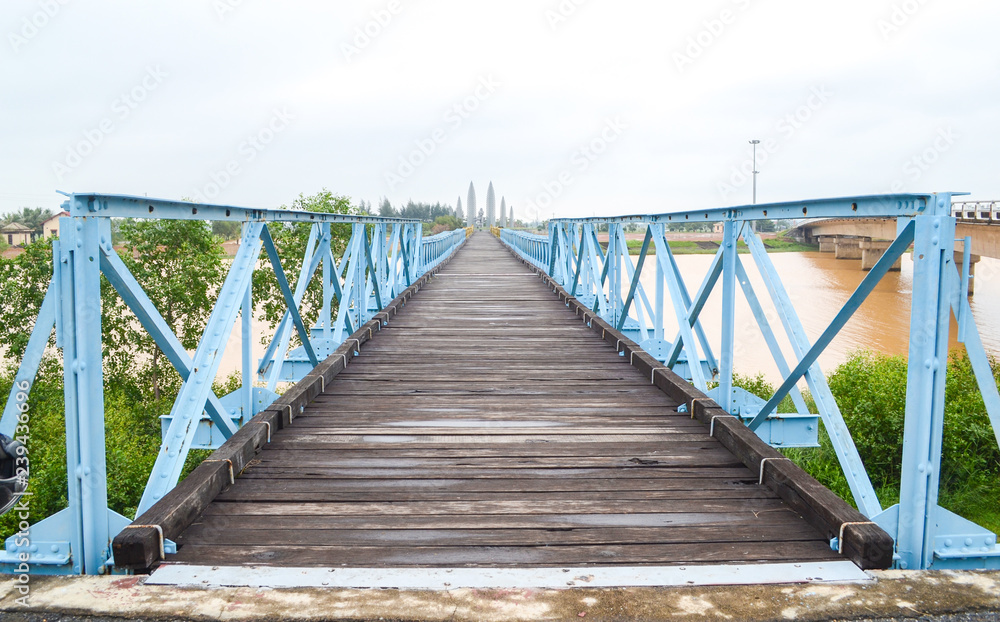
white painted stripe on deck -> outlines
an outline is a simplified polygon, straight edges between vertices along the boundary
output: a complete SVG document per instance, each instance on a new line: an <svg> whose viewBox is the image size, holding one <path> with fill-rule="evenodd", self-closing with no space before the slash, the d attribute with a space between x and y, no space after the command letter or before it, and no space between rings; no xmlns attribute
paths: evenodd
<svg viewBox="0 0 1000 622"><path fill-rule="evenodd" d="M357 588L424 590L523 588L555 589L578 588L701 586L710 585L738 585L870 581L871 577L850 561L735 565L585 567L555 568L305 568L254 566L207 566L165 563L152 573L146 584L188 587Z"/></svg>

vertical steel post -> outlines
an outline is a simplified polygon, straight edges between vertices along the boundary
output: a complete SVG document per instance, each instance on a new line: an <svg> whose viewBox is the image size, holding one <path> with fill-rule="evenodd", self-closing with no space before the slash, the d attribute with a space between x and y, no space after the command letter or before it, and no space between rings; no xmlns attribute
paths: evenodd
<svg viewBox="0 0 1000 622"><path fill-rule="evenodd" d="M338 278L332 259L332 249L323 253L322 266L322 280L323 302L317 324L325 330L324 335L328 338L332 336L331 313L331 305L333 294L332 279ZM330 223L323 223L320 227L320 234L322 238L329 240L328 245L332 246Z"/></svg>
<svg viewBox="0 0 1000 622"><path fill-rule="evenodd" d="M720 357L719 384L719 404L728 412L732 412L734 405L732 394L732 388L734 365L736 285L736 268L738 248L738 232L737 221L725 220L723 229L722 282L722 324L721 329L722 339Z"/></svg>
<svg viewBox="0 0 1000 622"><path fill-rule="evenodd" d="M655 287L655 317L653 318L654 328L654 339L661 341L664 339L665 325L665 274L661 262L657 260L654 262L656 266ZM666 241L655 236L663 236L663 228L650 224L647 229L649 231L654 243L654 249L662 244L666 246Z"/></svg>
<svg viewBox="0 0 1000 622"><path fill-rule="evenodd" d="M948 271L955 272L954 256L955 219L950 214L950 197L938 194L928 205L927 214L915 216L914 263L906 401L897 542L897 552L902 568L928 568L934 559L935 511L938 498L951 306L950 299Z"/></svg>
<svg viewBox="0 0 1000 622"><path fill-rule="evenodd" d="M253 359L252 352L253 346L252 329L253 313L252 278L245 291L241 309L241 344L242 368L241 372L242 380L241 393L242 397L243 413L240 424L245 424L254 416L253 407ZM276 360L275 364L280 366L280 362Z"/></svg>
<svg viewBox="0 0 1000 622"><path fill-rule="evenodd" d="M606 260L611 262L609 289L609 296L611 300L611 318L606 318L613 326L617 326L621 317L623 303L621 291L622 287L622 274L623 260L622 253L627 253L627 248L621 248L618 232L621 223L610 223L606 225L608 230L608 250Z"/></svg>
<svg viewBox="0 0 1000 622"><path fill-rule="evenodd" d="M58 261L60 266L62 344L64 359L64 386L69 508L73 525L70 537L75 573L99 574L105 562L105 551L110 541L107 501L102 354L99 244L111 244L111 239L100 239L98 217L75 217L62 219Z"/></svg>

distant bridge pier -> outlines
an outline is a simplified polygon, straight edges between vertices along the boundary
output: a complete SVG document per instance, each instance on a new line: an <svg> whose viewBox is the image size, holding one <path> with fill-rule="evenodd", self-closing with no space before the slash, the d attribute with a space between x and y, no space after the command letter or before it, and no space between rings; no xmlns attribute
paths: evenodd
<svg viewBox="0 0 1000 622"><path fill-rule="evenodd" d="M819 252L836 252L837 236L818 236L816 239L819 245Z"/></svg>
<svg viewBox="0 0 1000 622"><path fill-rule="evenodd" d="M981 259L981 255L971 254L970 259L969 272L971 277L968 282L968 289L967 294L970 298L973 296L975 287L975 271L976 265ZM954 251L954 260L960 271L961 271L963 262L963 251ZM960 243L955 246L960 246Z"/></svg>
<svg viewBox="0 0 1000 622"><path fill-rule="evenodd" d="M867 271L872 270L888 249L892 242L867 239L860 242L862 270ZM890 271L901 271L901 257L891 266Z"/></svg>
<svg viewBox="0 0 1000 622"><path fill-rule="evenodd" d="M835 247L835 258L840 259L861 260L863 255L862 248L862 244L871 240L870 238L849 236L837 236Z"/></svg>

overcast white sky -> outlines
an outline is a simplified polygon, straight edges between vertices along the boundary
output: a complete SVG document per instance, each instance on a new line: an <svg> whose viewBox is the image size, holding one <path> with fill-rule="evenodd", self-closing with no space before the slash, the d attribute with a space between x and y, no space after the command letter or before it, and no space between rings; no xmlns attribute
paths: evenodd
<svg viewBox="0 0 1000 622"><path fill-rule="evenodd" d="M717 0L700 2L668 0L384 0L345 2L310 0L3 0L0 20L0 212L24 206L58 207L56 190L135 194L166 198L199 197L226 204L275 207L324 187L357 200L453 202L475 181L481 207L490 180L519 217L654 212L750 203L751 186L734 171L750 168L748 139L761 139L759 201L764 202L892 191L970 191L976 199L1000 199L996 150L1000 140L1000 3L983 0Z"/></svg>

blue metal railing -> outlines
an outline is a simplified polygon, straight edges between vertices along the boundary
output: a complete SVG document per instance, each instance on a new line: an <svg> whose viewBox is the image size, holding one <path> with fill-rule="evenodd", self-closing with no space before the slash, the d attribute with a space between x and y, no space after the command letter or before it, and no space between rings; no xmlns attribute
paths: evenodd
<svg viewBox="0 0 1000 622"><path fill-rule="evenodd" d="M823 422L859 510L896 539L896 563L901 568L1000 568L1000 550L994 534L937 505L950 317L954 315L1000 445L1000 397L965 293L970 275L968 239L963 263L957 267L954 252L956 222L949 193L866 196L669 213L602 218L560 219L550 221L548 237L503 230L501 240L653 355L707 393L731 414L739 416L763 439L778 447L814 444L818 416ZM909 365L900 503L883 510L817 359L886 273L911 245L915 248L909 360L920 363ZM850 218L897 218L899 234L819 338L811 342L764 244L748 223L761 219ZM767 402L733 385L736 345L735 308L738 291L743 293L784 382ZM675 223L722 223L722 243L698 289L691 295L666 239L666 226ZM737 249L741 239L745 242L796 358L788 362ZM699 317L707 299L717 289L722 289L722 339L716 351L703 332ZM638 225L646 232L634 264L623 228ZM650 296L640 278L650 260L655 271L655 291ZM801 379L808 385L818 413L810 413L797 385ZM789 394L798 413L776 415L776 405ZM665 340L664 325L670 315L679 327L672 341ZM608 231L607 250L598 240L598 227Z"/></svg>
<svg viewBox="0 0 1000 622"><path fill-rule="evenodd" d="M500 232L500 239L519 254L525 260L539 269L548 271L551 245L548 237L504 228Z"/></svg>
<svg viewBox="0 0 1000 622"><path fill-rule="evenodd" d="M422 239L422 269L420 275L435 268L465 241L467 234L465 229L460 229L449 232L445 232Z"/></svg>
<svg viewBox="0 0 1000 622"><path fill-rule="evenodd" d="M215 448L276 398L276 383L300 379L406 288L453 253L464 238L464 230L422 239L421 223L413 220L190 203L121 195L75 194L63 205L70 215L60 221L60 238L53 243L53 276L0 422L0 433L16 438L19 407L29 391L53 327L63 355L68 482L68 507L30 527L30 545L21 545L17 536L8 539L0 557L0 569L15 573L27 554L33 573L102 573L108 570L110 542L131 520L107 508L108 485L105 459L100 287L102 275L107 278L184 380L169 415L163 418L163 441L138 508L137 517L175 486L191 448ZM194 356L186 351L111 244L111 218L229 221L243 223L242 238ZM280 286L287 309L259 366L252 365L252 280L264 252ZM273 223L308 223L312 225L297 282L289 283L268 227ZM224 349L239 315L242 319L242 388L218 398L212 390ZM321 268L322 306L316 326L306 327L299 310L308 286ZM331 223L351 224L351 236L342 257L334 256ZM289 353L293 330L303 345ZM268 386L254 387L253 370Z"/></svg>

